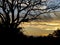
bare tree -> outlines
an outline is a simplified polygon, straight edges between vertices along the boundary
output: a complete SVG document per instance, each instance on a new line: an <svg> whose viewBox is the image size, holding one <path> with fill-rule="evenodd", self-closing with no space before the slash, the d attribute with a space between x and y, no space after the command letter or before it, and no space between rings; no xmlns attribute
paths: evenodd
<svg viewBox="0 0 60 45"><path fill-rule="evenodd" d="M17 28L18 25L22 22L23 22L23 21L27 16L32 9L33 11L33 7L36 5L40 5L41 4L41 0L37 1L39 0L33 0L35 1L31 0L0 0L0 11L1 9L0 13L0 17L2 21L2 24L6 26L4 27L11 28Z"/></svg>
<svg viewBox="0 0 60 45"><path fill-rule="evenodd" d="M5 25L5 27L8 27L8 28L17 28L17 27L21 22L25 22L23 20L25 20L26 18L28 19L27 17L28 15L33 16L32 20L34 18L35 18L41 14L48 13L50 11L50 8L52 10L56 9L56 8L59 8L59 6L52 7L52 8L50 7L49 6L47 7L46 1L42 2L42 0L0 0L0 18L1 18L2 22L3 25ZM55 8L55 7L57 7ZM53 8L54 8L54 9Z"/></svg>

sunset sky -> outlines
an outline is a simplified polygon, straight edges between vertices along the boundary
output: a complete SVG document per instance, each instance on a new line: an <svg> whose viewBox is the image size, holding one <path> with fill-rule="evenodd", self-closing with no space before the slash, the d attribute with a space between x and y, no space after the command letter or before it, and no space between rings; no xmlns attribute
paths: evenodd
<svg viewBox="0 0 60 45"><path fill-rule="evenodd" d="M29 16L39 14L41 15L38 16L39 19L40 17L39 22L36 20L35 21L20 23L22 24L18 26L24 27L23 28L22 32L26 35L31 36L47 36L48 34L52 34L55 30L60 29L60 8L57 7L60 7L60 0L47 0L46 4L44 3L42 3L46 5L39 5L41 6L38 5L33 8L37 8L42 10L44 9L48 9L48 10L40 11L34 11L36 12L32 11L28 12L32 14ZM24 16L26 14L27 10L24 10L19 13L20 16ZM14 19L17 15L17 12L18 14L17 7L14 11L14 17L15 15ZM2 8L0 8L0 13L3 13ZM24 6L26 6L26 4L24 5L25 4L21 4L22 8ZM53 6L54 7L56 7L55 11L54 9ZM48 13L44 13L42 12L46 12ZM49 11L50 11L49 14L48 11ZM40 14L41 13L42 13L44 14ZM46 0L42 0L44 1ZM34 1L35 0L33 0L33 1ZM10 14L11 16L11 13Z"/></svg>
<svg viewBox="0 0 60 45"><path fill-rule="evenodd" d="M48 34L52 34L55 30L60 29L60 8L57 9L53 11L58 11L56 12L49 13L47 14L43 14L39 16L42 18L42 22L37 22L39 21L33 22L34 21L29 22L25 22L25 23L20 25L23 27L24 27L23 32L25 35L32 36L47 36ZM60 0L47 0L47 5L50 9L51 8L59 4L60 2ZM45 8L45 6L42 7ZM50 21L50 19L51 19L51 20Z"/></svg>
<svg viewBox="0 0 60 45"><path fill-rule="evenodd" d="M60 21L54 21L46 22L42 21L44 22L27 22L20 24L22 25L19 25L23 27L23 31L22 31L25 35L32 36L47 36L48 34L52 34L55 30L60 29Z"/></svg>

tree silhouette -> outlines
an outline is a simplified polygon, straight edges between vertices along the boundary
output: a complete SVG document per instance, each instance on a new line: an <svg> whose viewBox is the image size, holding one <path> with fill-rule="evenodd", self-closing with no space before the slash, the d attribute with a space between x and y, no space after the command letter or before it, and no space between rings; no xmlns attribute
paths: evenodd
<svg viewBox="0 0 60 45"><path fill-rule="evenodd" d="M56 29L58 30L54 31L52 35L54 36L52 37L60 37L60 29Z"/></svg>
<svg viewBox="0 0 60 45"><path fill-rule="evenodd" d="M7 28L6 29L6 30L11 29L9 30L13 30L17 29L18 25L22 22L27 21L24 19L28 19L27 22L29 20L28 15L34 17L30 19L33 19L31 20L35 19L37 19L35 18L42 14L46 13L50 13L50 8L52 10L59 8L60 6L55 6L51 8L52 7L47 6L46 1L41 2L43 1L41 0L0 0L0 16L2 23L0 25L1 29ZM56 7L57 8L55 8L55 7ZM53 9L53 8L54 8L54 9Z"/></svg>
<svg viewBox="0 0 60 45"><path fill-rule="evenodd" d="M51 33L48 37L43 37L43 38L42 37L35 38L31 36L30 38L27 38L28 37L22 34L22 32L20 30L22 29L21 27L19 28L18 27L21 24L21 22L28 22L29 20L39 19L35 17L38 17L39 15L41 15L41 14L45 14L45 13L52 13L50 11L60 8L60 5L58 6L58 4L56 6L52 6L51 5L50 6L48 4L46 4L47 2L45 1L42 2L42 0L0 0L0 41L2 41L8 43L9 42L10 45L10 42L9 41L14 42L15 44L16 40L18 40L19 44L22 44L19 41L21 41L22 42L22 40L25 40L23 42L25 41L26 43L27 44L31 40L30 44L33 41L35 45L35 42L37 42L39 40L39 42L44 41L46 42L45 40L47 39L48 40L49 40L48 37L52 37ZM60 31L54 32L54 35L57 35L60 36ZM24 42L23 44L25 44ZM27 43L26 40L27 40ZM57 33L57 32L59 32ZM25 38L23 39L23 38ZM45 38L47 38L45 39ZM6 39L8 39L6 40ZM37 40L37 39L39 39ZM53 42L55 42L53 41ZM60 3L59 3L60 4ZM28 16L29 16L29 17ZM31 16L31 17L30 17ZM30 17L30 18L29 17ZM20 32L19 31L20 31ZM29 41L28 41L29 40ZM48 42L48 41L47 42Z"/></svg>
<svg viewBox="0 0 60 45"><path fill-rule="evenodd" d="M31 13L29 13L30 11L33 10L33 7L37 5L41 5L41 0L37 1L37 0L32 1L32 0L0 0L0 18L1 18L1 21L2 23L0 24L0 29L6 31L8 30L10 32L12 30L13 31L13 30L16 30L18 26L21 22L27 22L28 21L27 15L31 14ZM21 29L21 28L18 28ZM7 29L5 30L5 29ZM27 19L26 18L27 18ZM10 30L10 31L9 30Z"/></svg>

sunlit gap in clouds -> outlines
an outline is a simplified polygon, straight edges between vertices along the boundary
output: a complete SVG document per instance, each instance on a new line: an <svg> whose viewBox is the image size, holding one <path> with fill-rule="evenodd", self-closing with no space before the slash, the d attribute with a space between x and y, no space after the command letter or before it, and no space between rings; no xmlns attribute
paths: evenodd
<svg viewBox="0 0 60 45"><path fill-rule="evenodd" d="M26 35L31 36L47 36L48 34L52 34L55 30L60 29L60 12L54 12L56 11L60 11L60 7L59 9L54 10L46 14L45 13L41 15L40 16L41 19L40 20L42 19L42 21L38 22L37 19L35 23L34 21L28 22L23 22L25 23L22 22L19 26L19 27L23 27L23 28L22 32ZM56 4L58 4L60 3L60 1L58 0L59 1L55 0L47 0L47 6L46 5L42 6L38 6L40 10L41 9L46 9L48 7L49 8L52 8L56 6L56 5L58 6L60 6ZM38 8L36 7L35 7L33 8ZM53 9L49 9L51 10ZM43 0L43 1L44 1L45 0ZM48 9L48 11L49 11L49 10ZM32 13L32 12L31 11L31 13ZM51 20L50 21L50 19L51 19ZM53 21L53 19L54 19L54 20ZM45 21L46 20L48 21Z"/></svg>
<svg viewBox="0 0 60 45"><path fill-rule="evenodd" d="M18 26L22 27L23 27L23 28L22 32L26 35L31 36L47 36L48 34L52 34L55 30L60 29L60 21L58 20L51 20L53 21L43 22L45 21L39 22L35 21L37 22L33 21L29 22L25 22L23 23L22 21L21 25Z"/></svg>

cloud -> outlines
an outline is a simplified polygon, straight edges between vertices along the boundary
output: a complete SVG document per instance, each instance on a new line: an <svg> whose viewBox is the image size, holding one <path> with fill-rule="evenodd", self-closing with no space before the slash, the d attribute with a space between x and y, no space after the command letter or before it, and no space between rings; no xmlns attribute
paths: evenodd
<svg viewBox="0 0 60 45"><path fill-rule="evenodd" d="M56 6L60 6L60 0L48 0L47 2L47 6L50 8L52 8Z"/></svg>

